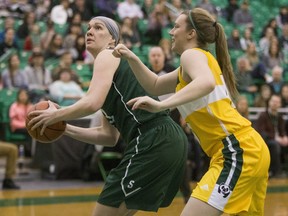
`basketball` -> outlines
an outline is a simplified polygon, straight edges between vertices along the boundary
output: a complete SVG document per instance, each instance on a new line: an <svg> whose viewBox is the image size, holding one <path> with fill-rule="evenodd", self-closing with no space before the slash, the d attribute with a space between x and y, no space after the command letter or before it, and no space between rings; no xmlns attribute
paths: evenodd
<svg viewBox="0 0 288 216"><path fill-rule="evenodd" d="M41 127L39 127L32 131L31 129L32 127L33 126L29 127L28 125L29 121L33 118L33 116L28 117L28 115L31 111L40 110L44 110L48 108L50 106L49 105L48 101L41 101L31 107L28 111L26 119L26 126L27 130L31 137L35 139L40 142L45 143L50 143L56 140L62 136L66 128L66 123L65 121L57 122L51 125L47 126L43 134L44 135L40 135ZM59 105L54 103L55 108L59 108Z"/></svg>

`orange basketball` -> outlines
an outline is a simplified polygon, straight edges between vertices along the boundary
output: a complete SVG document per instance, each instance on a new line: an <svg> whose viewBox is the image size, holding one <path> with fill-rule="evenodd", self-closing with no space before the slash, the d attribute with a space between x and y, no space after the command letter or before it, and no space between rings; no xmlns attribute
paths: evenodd
<svg viewBox="0 0 288 216"><path fill-rule="evenodd" d="M32 131L31 128L33 126L29 127L28 126L28 122L34 117L30 117L29 119L28 115L31 111L40 110L44 110L48 108L49 106L48 101L41 101L34 105L29 110L27 114L26 121L26 126L27 130L31 137L35 139L40 142L45 143L50 143L56 140L62 136L66 128L66 122L64 121L58 122L48 126L45 130L43 134L44 135L40 135L41 127L39 127ZM54 104L58 109L59 107L60 106L54 103Z"/></svg>

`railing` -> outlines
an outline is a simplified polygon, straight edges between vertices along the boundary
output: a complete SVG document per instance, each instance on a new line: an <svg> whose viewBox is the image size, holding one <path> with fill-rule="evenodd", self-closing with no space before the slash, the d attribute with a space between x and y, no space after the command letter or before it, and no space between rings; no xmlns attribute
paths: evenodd
<svg viewBox="0 0 288 216"><path fill-rule="evenodd" d="M260 113L265 112L267 108L265 107L249 107L249 120L253 121L257 120L258 116L259 118ZM288 108L279 108L279 110L278 110L283 116L284 120L288 120Z"/></svg>

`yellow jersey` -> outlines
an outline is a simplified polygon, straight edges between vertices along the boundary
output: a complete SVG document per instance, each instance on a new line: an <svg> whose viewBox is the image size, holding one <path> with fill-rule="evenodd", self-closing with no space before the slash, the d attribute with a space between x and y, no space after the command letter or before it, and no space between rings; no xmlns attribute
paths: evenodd
<svg viewBox="0 0 288 216"><path fill-rule="evenodd" d="M221 70L215 57L209 52L198 48L194 48L205 54L208 60L208 64L214 77L216 85L213 91L207 95L200 98L177 107L182 116L186 121L199 141L203 149L208 156L212 156L222 145L221 141L226 137L240 130L251 126L251 122L247 119L241 116L241 115L236 109L232 101L226 86ZM182 75L182 67L180 66L178 73L178 83L176 87L176 92L185 87L188 83L183 80Z"/></svg>

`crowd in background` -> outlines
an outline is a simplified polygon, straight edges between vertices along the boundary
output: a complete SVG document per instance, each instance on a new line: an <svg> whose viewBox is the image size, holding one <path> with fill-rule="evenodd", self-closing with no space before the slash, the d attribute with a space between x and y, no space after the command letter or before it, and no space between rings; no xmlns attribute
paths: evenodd
<svg viewBox="0 0 288 216"><path fill-rule="evenodd" d="M237 102L237 107L242 114L242 102L244 101L243 115L249 118L248 107L288 107L288 3L284 4L271 1L269 5L260 0L255 1L237 0L218 1L214 0L75 0L26 0L14 1L1 1L0 11L0 89L26 89L31 103L35 103L41 100L51 99L61 106L71 105L80 98L87 90L92 73L92 58L85 48L85 32L87 23L93 16L106 16L117 20L121 28L122 42L139 56L146 63L151 66L148 57L150 48L154 46L160 46L165 54L165 64L166 72L179 66L179 57L172 53L169 32L173 25L175 19L181 11L195 7L200 7L209 11L225 29L231 59L237 79L239 92L242 95ZM263 128L263 124L255 123L256 127L269 143L269 148L273 153L273 166L278 168L287 155L288 138L286 141L287 127L282 125L284 129L279 132L278 123L273 116L279 114L271 111L268 114L272 127ZM273 168L270 175L280 175L281 170ZM281 95L270 103L273 95ZM267 137L267 128L272 130L271 134ZM275 162L274 157L282 160ZM274 106L279 98L281 102ZM274 147L276 141L278 147Z"/></svg>

